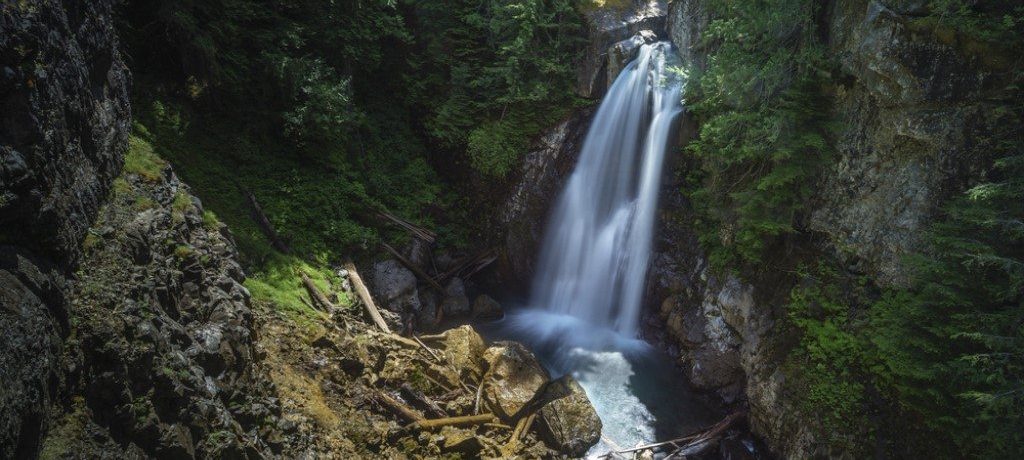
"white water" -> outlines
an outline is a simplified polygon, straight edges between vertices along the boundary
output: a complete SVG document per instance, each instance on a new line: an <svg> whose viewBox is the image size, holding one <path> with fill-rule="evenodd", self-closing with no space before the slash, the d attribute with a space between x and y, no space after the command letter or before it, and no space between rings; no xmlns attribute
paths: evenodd
<svg viewBox="0 0 1024 460"><path fill-rule="evenodd" d="M680 99L681 83L668 69L673 52L668 42L642 45L638 58L625 68L612 85L594 117L579 157L578 164L555 207L549 223L533 287L531 305L575 317L594 325L608 328L630 337L636 337L643 290L650 257L654 223L663 163L675 119L682 110Z"/></svg>
<svg viewBox="0 0 1024 460"><path fill-rule="evenodd" d="M682 110L680 98L682 82L667 69L675 55L667 41L643 46L637 59L630 63L615 80L596 113L580 153L577 166L553 209L535 278L529 309L508 315L497 334L529 344L553 374L571 373L585 390L603 422L602 439L588 454L588 458L654 441L659 430L678 435L706 421L707 409L692 399L670 361L636 338L643 294L650 257L662 168L673 132L673 123Z"/></svg>

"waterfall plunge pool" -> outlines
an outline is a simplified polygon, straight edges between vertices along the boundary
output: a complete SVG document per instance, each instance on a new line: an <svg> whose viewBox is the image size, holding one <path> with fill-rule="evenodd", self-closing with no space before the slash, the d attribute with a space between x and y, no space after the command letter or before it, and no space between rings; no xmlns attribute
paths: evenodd
<svg viewBox="0 0 1024 460"><path fill-rule="evenodd" d="M569 315L533 309L513 309L502 320L474 325L489 340L510 340L519 342L531 349L554 378L570 373L584 389L602 421L602 439L587 453L587 458L595 458L611 451L683 436L715 422L722 414L693 393L679 370L668 356L641 340L624 337L613 330L596 327Z"/></svg>

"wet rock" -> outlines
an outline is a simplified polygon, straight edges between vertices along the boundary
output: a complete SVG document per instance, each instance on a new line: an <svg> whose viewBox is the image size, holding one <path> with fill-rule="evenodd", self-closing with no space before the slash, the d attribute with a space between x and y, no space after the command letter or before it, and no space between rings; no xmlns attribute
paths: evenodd
<svg viewBox="0 0 1024 460"><path fill-rule="evenodd" d="M417 280L414 273L404 267L397 260L385 260L375 264L373 268L373 286L375 295L380 299L389 310L398 313L412 312L420 310L420 303L417 291Z"/></svg>
<svg viewBox="0 0 1024 460"><path fill-rule="evenodd" d="M467 315L471 312L469 300L465 291L465 286L462 280L456 277L451 279L445 287L445 295L441 305L441 308L446 316L451 317L462 316Z"/></svg>
<svg viewBox="0 0 1024 460"><path fill-rule="evenodd" d="M581 457L595 444L599 441L602 427L601 421L583 389L576 380L569 376L564 376L550 385L561 385L567 395L545 405L540 412L539 422L540 432L545 442L557 451L572 457Z"/></svg>
<svg viewBox="0 0 1024 460"><path fill-rule="evenodd" d="M643 30L629 38L616 43L609 48L608 53L607 75L606 80L610 85L617 77L621 71L625 68L626 64L637 57L640 47L644 44L652 43L657 41L657 36L653 31L647 30Z"/></svg>
<svg viewBox="0 0 1024 460"><path fill-rule="evenodd" d="M594 109L584 109L574 113L564 121L543 134L533 150L525 155L517 177L513 180L511 190L503 201L504 205L499 213L497 227L494 231L502 242L502 256L499 261L500 283L525 286L535 272L536 256L539 252L549 207L571 173L574 166Z"/></svg>
<svg viewBox="0 0 1024 460"><path fill-rule="evenodd" d="M475 319L500 319L504 314L502 307L498 302L489 296L485 295L480 295L474 300L472 307L472 317Z"/></svg>
<svg viewBox="0 0 1024 460"><path fill-rule="evenodd" d="M576 91L580 96L590 98L600 98L610 83L607 79L608 58L607 54L610 47L617 42L627 39L642 30L650 30L657 34L664 35L668 6L665 0L640 0L625 3L624 7L612 6L605 6L585 11L583 15L587 34L587 46L577 65L577 86Z"/></svg>
<svg viewBox="0 0 1024 460"><path fill-rule="evenodd" d="M483 357L488 369L485 378L486 385L483 394L489 406L495 410L497 416L506 421L510 420L529 402L549 379L548 375L532 353L519 343L506 341L496 343L485 351Z"/></svg>

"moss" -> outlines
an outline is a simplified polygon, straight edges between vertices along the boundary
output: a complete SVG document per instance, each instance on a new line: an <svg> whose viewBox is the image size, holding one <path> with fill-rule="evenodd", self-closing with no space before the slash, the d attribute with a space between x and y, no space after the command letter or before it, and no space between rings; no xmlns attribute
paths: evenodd
<svg viewBox="0 0 1024 460"><path fill-rule="evenodd" d="M162 171L168 164L156 154L151 144L141 138L134 135L129 135L129 148L125 157L124 172L137 175L142 178L149 181L154 182L160 179Z"/></svg>
<svg viewBox="0 0 1024 460"><path fill-rule="evenodd" d="M313 309L310 305L309 295L301 282L301 273L306 273L318 288L325 293L332 292L331 286L340 284L340 280L328 269L318 268L297 258L288 256L278 256L263 270L256 273L245 281L245 285L250 291L254 300L267 302L290 319L302 325L308 325L318 322L322 315L320 311ZM336 306L345 309L354 308L354 300L350 295L342 293Z"/></svg>
<svg viewBox="0 0 1024 460"><path fill-rule="evenodd" d="M186 212L192 207L192 200L188 193L181 190L179 190L175 195L172 201L171 208L173 221L178 222L184 222Z"/></svg>
<svg viewBox="0 0 1024 460"><path fill-rule="evenodd" d="M114 197L120 197L128 195L133 189L133 186L123 177L118 177L113 180L111 191Z"/></svg>
<svg viewBox="0 0 1024 460"><path fill-rule="evenodd" d="M82 247L84 251L88 252L98 247L102 242L103 238L95 234L91 231L89 231L86 236L82 243Z"/></svg>
<svg viewBox="0 0 1024 460"><path fill-rule="evenodd" d="M195 252L191 246L187 245L177 245L174 250L174 256L180 260L184 260L192 256Z"/></svg>
<svg viewBox="0 0 1024 460"><path fill-rule="evenodd" d="M139 212L155 208L159 205L153 199L147 196L139 196L134 199L132 206L133 209Z"/></svg>
<svg viewBox="0 0 1024 460"><path fill-rule="evenodd" d="M202 216L203 227L211 231L218 231L222 224L213 211L208 210L204 210Z"/></svg>

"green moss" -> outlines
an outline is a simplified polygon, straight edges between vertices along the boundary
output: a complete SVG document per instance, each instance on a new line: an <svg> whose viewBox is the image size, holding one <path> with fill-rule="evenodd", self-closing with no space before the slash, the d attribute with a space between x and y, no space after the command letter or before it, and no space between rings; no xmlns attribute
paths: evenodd
<svg viewBox="0 0 1024 460"><path fill-rule="evenodd" d="M151 198L147 196L140 195L136 197L133 201L132 208L139 212L147 210L156 208L159 204Z"/></svg>
<svg viewBox="0 0 1024 460"><path fill-rule="evenodd" d="M118 197L125 196L130 193L133 189L132 185L123 177L119 176L120 177L115 178L112 184L112 192L113 196Z"/></svg>
<svg viewBox="0 0 1024 460"><path fill-rule="evenodd" d="M167 163L156 154L150 143L132 134L129 138L129 148L125 157L124 172L137 175L149 181L156 181L160 179L162 171Z"/></svg>
<svg viewBox="0 0 1024 460"><path fill-rule="evenodd" d="M171 207L172 213L172 219L176 222L184 222L185 214L192 206L192 201L189 194L181 190L179 190L175 195L172 201Z"/></svg>
<svg viewBox="0 0 1024 460"><path fill-rule="evenodd" d="M202 216L203 227L211 231L215 231L219 230L222 224L213 211L208 210L204 210Z"/></svg>
<svg viewBox="0 0 1024 460"><path fill-rule="evenodd" d="M340 280L328 269L320 269L295 257L283 256L276 256L264 269L256 273L245 281L245 285L251 292L253 299L268 302L291 319L302 324L309 324L321 318L322 313L312 308L309 295L301 281L301 273L305 272L323 293L334 292L330 287L340 285ZM341 293L336 307L350 309L354 307L354 300L349 294Z"/></svg>
<svg viewBox="0 0 1024 460"><path fill-rule="evenodd" d="M83 240L82 247L84 251L88 252L99 246L102 242L103 238L95 234L90 230L86 235L85 239Z"/></svg>
<svg viewBox="0 0 1024 460"><path fill-rule="evenodd" d="M182 244L176 246L173 253L175 257L181 260L187 259L192 256L195 252L191 246Z"/></svg>

